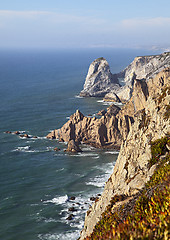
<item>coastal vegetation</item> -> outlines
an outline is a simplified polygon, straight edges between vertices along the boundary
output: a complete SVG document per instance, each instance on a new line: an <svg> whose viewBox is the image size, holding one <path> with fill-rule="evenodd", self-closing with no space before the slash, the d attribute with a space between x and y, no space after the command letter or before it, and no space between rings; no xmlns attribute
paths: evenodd
<svg viewBox="0 0 170 240"><path fill-rule="evenodd" d="M122 239L126 240L139 239L161 239L168 240L168 230L170 226L170 211L169 206L170 202L169 198L170 192L170 188L169 184L170 180L170 156L168 148L170 141L170 137L166 137L155 141L151 143L151 147L152 157L149 162L150 167L157 163L156 170L150 180L146 183L144 188L138 193L131 197L125 196L127 195L114 196L111 201L106 210L102 215L101 220L97 223L93 232L90 236L85 238L87 240L93 240Z"/></svg>

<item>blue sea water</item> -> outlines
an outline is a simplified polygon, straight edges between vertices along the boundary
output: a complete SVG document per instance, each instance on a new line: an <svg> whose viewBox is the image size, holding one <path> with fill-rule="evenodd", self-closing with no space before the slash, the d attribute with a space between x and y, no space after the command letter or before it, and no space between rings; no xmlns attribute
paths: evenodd
<svg viewBox="0 0 170 240"><path fill-rule="evenodd" d="M132 61L135 56L140 55L153 54L158 52L140 50L120 49L49 50L4 50L0 49L0 56L0 175L0 239L5 240L31 240L78 239L81 228L82 230L85 213L91 204L90 197L95 196L101 193L105 182L112 172L118 153L113 150L100 150L85 145L81 145L83 153L73 154L69 154L64 152L66 145L53 140L46 139L45 136L52 130L60 127L66 122L68 117L78 109L84 114L95 114L100 110L107 107L100 99L90 98L79 98L78 95L82 88L89 65L94 59L103 56L108 60L112 72L115 73L123 69ZM5 134L6 130L13 131L22 131L30 135L29 139L25 139L13 134ZM67 217L71 214L75 215L72 220L67 220ZM62 150L56 152L53 150L56 146ZM69 211L69 207L75 207L75 212ZM31 136L38 136L37 140L31 137ZM75 201L69 198L74 195Z"/></svg>

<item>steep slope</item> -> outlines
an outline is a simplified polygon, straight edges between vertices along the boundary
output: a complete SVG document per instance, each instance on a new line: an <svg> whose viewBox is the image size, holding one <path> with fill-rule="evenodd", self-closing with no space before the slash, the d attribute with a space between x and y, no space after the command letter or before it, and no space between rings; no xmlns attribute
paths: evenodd
<svg viewBox="0 0 170 240"><path fill-rule="evenodd" d="M109 65L105 58L99 58L92 62L89 68L87 76L85 82L83 90L80 92L80 96L89 97L102 97L107 93L118 88L119 86L119 82L117 78L111 73Z"/></svg>
<svg viewBox="0 0 170 240"><path fill-rule="evenodd" d="M132 95L134 82L135 79L142 80L142 79L149 80L150 78L154 78L156 74L157 74L164 69L170 66L170 52L166 52L159 55L148 56L144 56L136 57L131 64L119 73L115 74L110 73L110 68L107 62L104 58L100 58L93 61L89 68L89 70L85 82L84 87L79 96L88 97L99 97L97 96L103 97L107 101L118 101L125 102L129 101ZM125 85L120 88L119 81L120 78L124 80Z"/></svg>
<svg viewBox="0 0 170 240"><path fill-rule="evenodd" d="M134 122L130 127L128 135L123 137L123 141L119 155L114 168L113 173L106 184L104 191L99 201L93 204L86 215L85 220L84 228L81 234L81 240L92 233L95 225L100 220L103 213L113 197L117 195L124 195L130 199L133 195L138 193L142 189L153 174L156 168L157 164L149 165L149 161L151 158L151 141L164 137L169 136L170 129L169 129L170 89L169 85L170 81L170 68L168 68L159 73L155 78L145 82L145 91L134 92L131 99L118 114L128 113L128 109L130 110L131 114L134 118ZM139 82L135 82L134 89L138 86ZM143 85L141 83L140 85L142 91ZM144 99L141 102L140 99Z"/></svg>
<svg viewBox="0 0 170 240"><path fill-rule="evenodd" d="M170 52L166 52L164 53L159 55L145 56L136 57L132 63L128 66L121 72L117 74L117 78L123 78L126 85L118 89L114 92L117 96L122 102L128 101L132 95L133 87L134 83L134 79L138 79L140 80L145 79L147 82L150 78L154 78L159 72L168 67L170 67Z"/></svg>

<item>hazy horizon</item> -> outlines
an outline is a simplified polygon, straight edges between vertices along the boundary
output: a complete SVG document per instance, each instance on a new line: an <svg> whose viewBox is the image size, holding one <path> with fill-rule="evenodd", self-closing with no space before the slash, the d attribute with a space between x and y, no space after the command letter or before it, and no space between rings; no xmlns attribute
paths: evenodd
<svg viewBox="0 0 170 240"><path fill-rule="evenodd" d="M42 0L30 0L29 2L21 0L7 0L1 3L0 10L0 48L22 48L53 49L96 48L126 48L161 49L165 50L170 48L170 14L169 16L170 2L167 0L148 0L143 0L142 2L119 0L121 1L108 0L105 2L98 0L88 1L75 0L71 1L65 0L61 1L53 0L48 1Z"/></svg>

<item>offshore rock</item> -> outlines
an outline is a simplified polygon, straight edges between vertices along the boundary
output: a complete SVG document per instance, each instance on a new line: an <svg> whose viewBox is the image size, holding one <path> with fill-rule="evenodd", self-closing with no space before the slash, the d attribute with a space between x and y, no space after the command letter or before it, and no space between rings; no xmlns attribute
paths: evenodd
<svg viewBox="0 0 170 240"><path fill-rule="evenodd" d="M117 89L119 86L119 82L116 76L111 73L109 65L105 58L99 58L94 61L91 64L89 68L87 76L85 82L83 90L80 92L80 96L87 97L104 97L106 93L110 92L113 88L114 90Z"/></svg>
<svg viewBox="0 0 170 240"><path fill-rule="evenodd" d="M170 100L170 67L157 74L155 78L151 79L147 82L137 81L134 84L134 91L131 99L118 114L126 116L129 107L130 116L133 116L134 122L129 128L129 132L122 143L119 155L114 168L113 173L106 183L104 191L102 195L97 202L95 202L86 214L84 228L81 234L80 240L82 240L91 234L97 222L101 219L101 215L109 204L111 199L116 195L125 195L130 198L141 190L153 174L156 168L156 164L150 168L148 162L151 157L151 142L162 137L168 136L170 131L170 122L168 116Z"/></svg>
<svg viewBox="0 0 170 240"><path fill-rule="evenodd" d="M78 152L82 152L82 151L79 147L77 143L73 140L71 140L68 142L68 146L66 151L69 152L75 152L73 153Z"/></svg>

